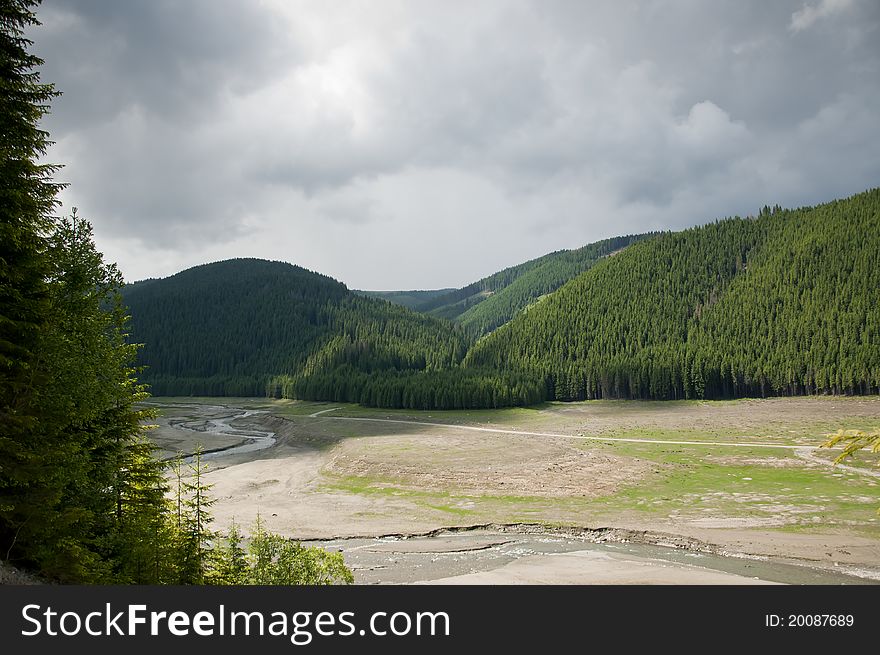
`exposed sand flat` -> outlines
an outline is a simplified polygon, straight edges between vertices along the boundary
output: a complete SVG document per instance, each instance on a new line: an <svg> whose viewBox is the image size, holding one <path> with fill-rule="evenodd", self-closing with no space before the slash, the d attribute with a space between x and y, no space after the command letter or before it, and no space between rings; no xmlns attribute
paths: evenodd
<svg viewBox="0 0 880 655"><path fill-rule="evenodd" d="M495 494L549 497L609 495L623 484L637 480L652 468L649 463L630 458L583 450L569 443L518 435L480 434L476 436L461 427L444 428L435 435L401 433L391 440L386 436L349 439L335 447L324 468L325 473L346 476L390 477L418 489L454 489L465 495L477 496ZM431 466L427 466L423 453L427 450L432 451Z"/></svg>
<svg viewBox="0 0 880 655"><path fill-rule="evenodd" d="M591 551L576 551L554 554L527 556L492 570L432 580L429 584L527 585L531 584L574 585L634 584L639 585L746 585L775 583L703 568L628 555Z"/></svg>
<svg viewBox="0 0 880 655"><path fill-rule="evenodd" d="M448 579L459 582L507 580L512 583L643 584L750 584L760 579L799 583L852 583L852 574L867 582L880 581L880 485L873 476L798 457L796 450L818 444L830 429L880 424L879 400L814 398L708 403L595 402L533 409L450 413L394 413L315 403L248 401L223 405L174 404L152 437L169 450L204 436L234 447L243 434L275 434L277 441L260 451L218 453L204 479L213 485L215 528L225 530L234 519L246 532L259 513L268 529L297 540L319 540L345 553L358 582L394 584ZM589 541L668 546L694 554L703 567L647 549L601 554L584 548ZM437 530L491 525L537 531L530 544L498 534L450 538ZM555 528L585 530L581 542L567 545L565 553L541 541ZM762 565L726 565L741 555L807 572L773 571ZM609 444L576 436L597 433L627 437ZM864 470L874 470L868 457L856 462ZM821 580L807 570L826 573ZM756 447L773 443L785 448ZM211 435L219 423L224 431Z"/></svg>
<svg viewBox="0 0 880 655"><path fill-rule="evenodd" d="M874 580L880 571L880 540L844 532L834 533L830 531L816 534L804 534L741 529L695 529L689 525L675 527L675 532L715 545L724 550L783 560L787 559L813 563L829 568L835 568L868 564L878 570L873 574Z"/></svg>

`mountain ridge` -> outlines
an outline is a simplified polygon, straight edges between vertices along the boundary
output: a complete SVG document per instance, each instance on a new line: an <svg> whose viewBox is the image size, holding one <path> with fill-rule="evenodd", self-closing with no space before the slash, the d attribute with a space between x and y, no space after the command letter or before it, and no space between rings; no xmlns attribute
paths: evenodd
<svg viewBox="0 0 880 655"><path fill-rule="evenodd" d="M524 369L548 381L548 397L562 400L597 398L720 398L811 393L874 393L880 389L880 273L873 262L880 251L880 188L844 199L792 210L765 207L757 217L735 217L638 243L571 281L531 311L520 315L479 342L470 351L464 364L503 370Z"/></svg>
<svg viewBox="0 0 880 655"><path fill-rule="evenodd" d="M133 317L132 340L146 342L141 363L148 366L144 378L157 394L262 395L428 409L487 407L594 398L721 398L812 393L876 393L880 388L880 271L874 263L880 250L880 188L847 198L801 209L763 208L757 216L727 218L676 232L653 233L608 239L573 251L558 251L493 274L500 290L456 315L457 324L428 314L465 302L477 283L426 299L427 314L353 291L334 279L287 263L253 259L230 260L192 268L171 277L134 284L124 292ZM518 279L527 288L508 303L509 315L494 311L492 299L515 295ZM560 266L573 252L584 270L560 284L573 269ZM193 287L186 280L227 269L221 280L204 279ZM551 289L536 296L545 272ZM481 308L493 309L487 322L479 323Z"/></svg>

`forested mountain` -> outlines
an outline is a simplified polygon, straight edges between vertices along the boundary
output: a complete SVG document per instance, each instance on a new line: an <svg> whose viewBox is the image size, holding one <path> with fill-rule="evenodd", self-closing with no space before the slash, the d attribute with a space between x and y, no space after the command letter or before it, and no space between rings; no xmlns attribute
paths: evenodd
<svg viewBox="0 0 880 655"><path fill-rule="evenodd" d="M163 280L146 281L129 287L124 294L133 316L133 340L146 343L140 360L149 367L142 376L156 394L268 395L413 408L482 407L589 398L715 398L811 393L874 393L880 385L880 278L875 259L880 250L880 191L874 190L843 201L794 210L764 208L757 217L733 218L676 233L611 239L574 251L554 253L427 302L463 301L481 284L501 290L457 317L460 326L380 300L358 296L330 278L284 263L239 259L198 267ZM566 284L561 282L580 266L587 269Z"/></svg>
<svg viewBox="0 0 880 655"><path fill-rule="evenodd" d="M549 397L563 400L608 397L631 398L712 398L811 393L874 393L880 390L880 235L880 190L875 190L813 208L790 210L764 208L756 218L735 218L644 241L600 263L475 345L465 361L468 366L501 370L522 370L547 381Z"/></svg>
<svg viewBox="0 0 880 655"><path fill-rule="evenodd" d="M387 291L370 291L354 290L354 293L368 297L382 299L411 309L415 309L436 297L447 294L455 290L451 288L446 289L430 290Z"/></svg>
<svg viewBox="0 0 880 655"><path fill-rule="evenodd" d="M598 263L602 258L618 253L631 244L648 237L654 236L654 233L617 237L590 244L575 250L555 252L528 263L533 265L523 270L513 279L480 302L474 305L455 318L455 322L461 325L471 335L479 337L506 323L524 309Z"/></svg>
<svg viewBox="0 0 880 655"><path fill-rule="evenodd" d="M381 300L357 296L336 280L289 264L255 259L236 259L195 267L164 279L133 284L124 289L124 299L132 314L132 341L145 344L138 361L147 367L140 377L156 394L265 395L269 378L276 375L314 374L346 365L362 371L384 370L409 371L445 369L459 364L467 349L467 341L448 324Z"/></svg>
<svg viewBox="0 0 880 655"><path fill-rule="evenodd" d="M591 267L602 258L616 253L634 242L655 235L652 233L617 237L590 244L579 249L557 251L500 271L459 289L425 291L357 292L362 294L385 299L421 312L454 321L473 337L482 336L508 321L522 310Z"/></svg>

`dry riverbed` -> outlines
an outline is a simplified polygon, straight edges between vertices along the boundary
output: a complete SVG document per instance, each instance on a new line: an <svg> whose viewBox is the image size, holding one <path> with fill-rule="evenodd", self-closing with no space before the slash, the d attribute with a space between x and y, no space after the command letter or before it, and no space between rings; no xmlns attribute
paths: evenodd
<svg viewBox="0 0 880 655"><path fill-rule="evenodd" d="M880 490L875 458L862 454L845 469L831 465L832 452L814 449L830 431L880 426L880 399L872 398L817 398L665 403L608 401L547 405L540 408L457 412L414 412L371 410L354 406L254 399L153 399L163 412L152 435L165 456L193 451L197 442L213 452L207 480L214 484L216 526L223 530L234 520L247 528L259 513L271 530L341 550L360 583L460 582L511 583L752 583L756 582L839 583L880 582Z"/></svg>

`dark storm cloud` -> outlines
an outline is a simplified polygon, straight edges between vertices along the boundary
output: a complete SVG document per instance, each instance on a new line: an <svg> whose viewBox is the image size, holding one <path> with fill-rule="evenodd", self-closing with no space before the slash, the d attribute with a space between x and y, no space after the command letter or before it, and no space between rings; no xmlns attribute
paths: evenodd
<svg viewBox="0 0 880 655"><path fill-rule="evenodd" d="M138 108L165 121L204 121L224 93L243 93L259 85L272 65L277 65L279 43L284 35L276 31L271 16L262 11L256 3L243 0L137 0L129 1L95 0L45 0L38 15L44 24L39 33L40 54L46 61L44 77L55 82L66 95L56 103L54 123L62 130L79 129L109 120L121 112Z"/></svg>
<svg viewBox="0 0 880 655"><path fill-rule="evenodd" d="M764 204L810 204L860 191L880 182L880 134L880 3L869 0L704 3L693 0L641 2L229 2L51 1L39 13L45 25L34 33L37 53L47 60L43 76L64 91L47 126L58 144L51 154L67 165L65 203L78 204L130 276L165 274L200 261L244 254L287 259L338 276L356 286L404 287L457 285L519 260L624 232L683 227L733 213L748 214Z"/></svg>
<svg viewBox="0 0 880 655"><path fill-rule="evenodd" d="M194 240L227 239L241 232L242 202L233 185L235 152L222 151L223 139L204 131L230 96L246 94L259 87L278 65L296 65L296 44L284 38L273 19L254 2L230 0L137 0L129 3L101 0L45 1L38 14L44 25L35 33L39 54L45 61L43 79L54 82L63 95L54 103L48 126L67 167L60 176L72 185L68 194L108 235L139 235L144 241L162 246L187 245Z"/></svg>

